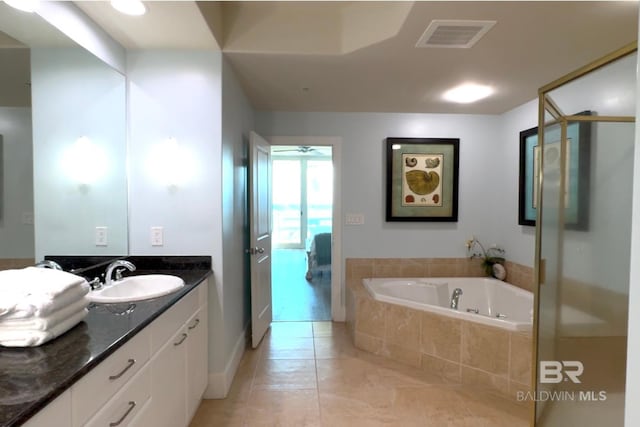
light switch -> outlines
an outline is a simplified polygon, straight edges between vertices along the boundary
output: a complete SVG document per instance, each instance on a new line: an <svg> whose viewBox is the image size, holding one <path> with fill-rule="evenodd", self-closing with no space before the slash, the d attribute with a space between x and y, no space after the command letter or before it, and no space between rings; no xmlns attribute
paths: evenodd
<svg viewBox="0 0 640 427"><path fill-rule="evenodd" d="M108 228L105 226L99 226L95 227L95 245L98 246L107 246L108 239L107 238L107 232Z"/></svg>
<svg viewBox="0 0 640 427"><path fill-rule="evenodd" d="M363 225L364 223L364 215L361 213L347 213L346 216L345 221L346 225Z"/></svg>
<svg viewBox="0 0 640 427"><path fill-rule="evenodd" d="M151 227L151 245L154 246L163 246L163 227L159 226L153 226L155 227Z"/></svg>

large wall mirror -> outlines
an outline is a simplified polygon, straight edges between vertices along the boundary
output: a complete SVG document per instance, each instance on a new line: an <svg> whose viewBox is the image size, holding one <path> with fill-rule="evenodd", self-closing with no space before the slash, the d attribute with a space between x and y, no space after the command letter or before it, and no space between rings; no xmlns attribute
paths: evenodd
<svg viewBox="0 0 640 427"><path fill-rule="evenodd" d="M71 40L37 15L18 11L0 1L0 88L0 133L2 141L0 192L0 270L33 264L48 255L94 255L117 256L127 254L126 98L126 78Z"/></svg>

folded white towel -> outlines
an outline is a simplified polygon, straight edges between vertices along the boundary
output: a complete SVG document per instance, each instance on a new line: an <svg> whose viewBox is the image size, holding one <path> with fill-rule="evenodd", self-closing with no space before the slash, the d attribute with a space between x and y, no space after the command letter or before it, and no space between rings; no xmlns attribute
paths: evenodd
<svg viewBox="0 0 640 427"><path fill-rule="evenodd" d="M26 296L11 308L4 313L0 312L0 322L10 319L22 319L30 317L45 317L59 309L67 306L77 301L89 293L91 288L86 281L66 290L54 298L51 298L37 294L31 294Z"/></svg>
<svg viewBox="0 0 640 427"><path fill-rule="evenodd" d="M14 330L37 330L46 331L53 328L63 321L83 310L89 305L89 301L84 296L69 305L58 310L44 317L30 317L19 319L8 319L0 318L0 332L8 332Z"/></svg>
<svg viewBox="0 0 640 427"><path fill-rule="evenodd" d="M4 331L0 332L0 345L8 347L29 347L41 345L54 338L58 337L72 328L84 319L88 313L88 309L83 310L59 323L54 327L47 331L29 330L20 330Z"/></svg>
<svg viewBox="0 0 640 427"><path fill-rule="evenodd" d="M31 267L21 269L0 271L0 314L8 315L16 311L16 305L25 302L25 299L30 296L35 297L40 300L43 306L48 304L47 300L52 300L60 296L73 287L80 286L87 281L82 277L62 271L50 269Z"/></svg>
<svg viewBox="0 0 640 427"><path fill-rule="evenodd" d="M8 294L39 294L54 297L60 294L69 288L85 281L83 277L66 272L52 269L32 267L28 267L23 269L5 270L0 272L0 292Z"/></svg>

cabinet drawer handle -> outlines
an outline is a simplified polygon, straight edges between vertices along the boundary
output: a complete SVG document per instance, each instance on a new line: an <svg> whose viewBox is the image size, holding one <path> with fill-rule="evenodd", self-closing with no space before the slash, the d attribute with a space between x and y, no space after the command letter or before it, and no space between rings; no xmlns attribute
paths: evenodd
<svg viewBox="0 0 640 427"><path fill-rule="evenodd" d="M194 323L193 325L188 327L189 330L192 330L196 328L200 322L200 319L198 318L196 318Z"/></svg>
<svg viewBox="0 0 640 427"><path fill-rule="evenodd" d="M182 344L186 339L188 335L186 333L182 333L182 337L178 342L174 343L174 346L178 346Z"/></svg>
<svg viewBox="0 0 640 427"><path fill-rule="evenodd" d="M129 407L127 410L119 420L115 422L112 422L108 425L111 427L116 427L120 425L135 407L137 402L133 401L129 401L128 403Z"/></svg>
<svg viewBox="0 0 640 427"><path fill-rule="evenodd" d="M114 380L118 379L124 375L136 362L135 359L128 359L128 365L118 374L109 376L109 380Z"/></svg>

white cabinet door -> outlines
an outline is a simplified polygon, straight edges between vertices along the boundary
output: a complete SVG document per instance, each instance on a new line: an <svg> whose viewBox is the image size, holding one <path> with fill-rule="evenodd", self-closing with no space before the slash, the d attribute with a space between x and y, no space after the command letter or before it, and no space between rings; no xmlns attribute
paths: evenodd
<svg viewBox="0 0 640 427"><path fill-rule="evenodd" d="M69 427L72 425L71 416L71 392L68 390L61 395L39 412L32 418L23 425L23 427L51 427L54 420L56 426L63 427Z"/></svg>
<svg viewBox="0 0 640 427"><path fill-rule="evenodd" d="M151 406L146 413L150 416L145 425L156 427L178 427L185 426L187 421L185 400L186 388L186 350L188 337L185 326L179 330L159 351L151 360L152 378L152 397Z"/></svg>
<svg viewBox="0 0 640 427"><path fill-rule="evenodd" d="M187 332L188 336L187 343L187 392L186 397L187 413L188 421L193 417L201 401L202 396L208 383L208 340L207 327L208 323L207 312L208 307L204 304L187 323Z"/></svg>

